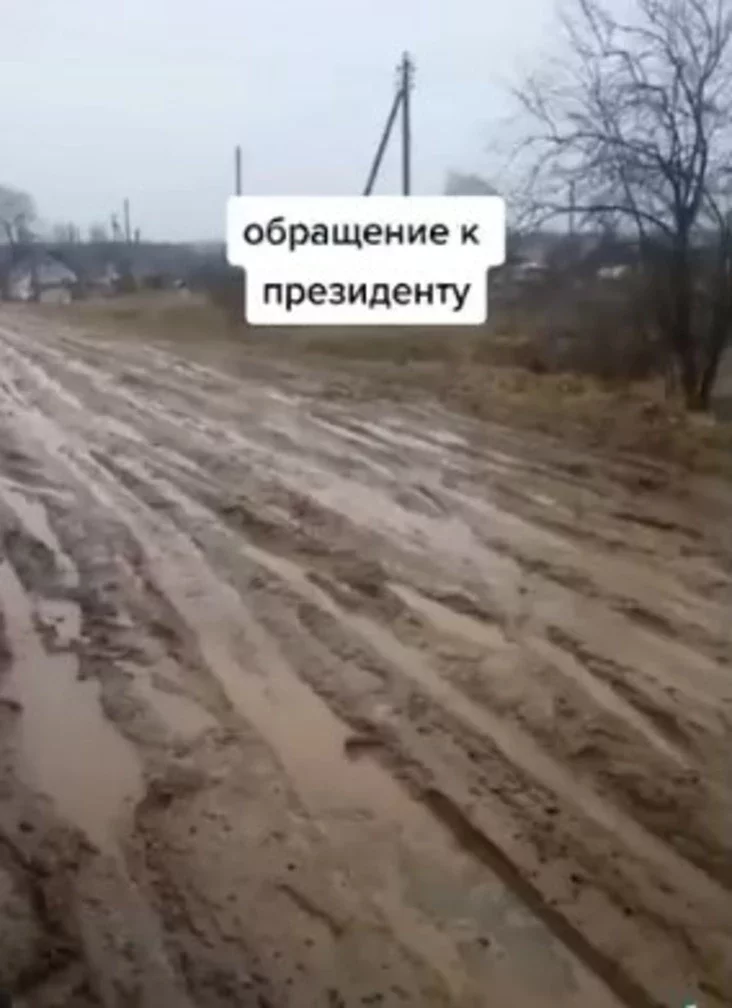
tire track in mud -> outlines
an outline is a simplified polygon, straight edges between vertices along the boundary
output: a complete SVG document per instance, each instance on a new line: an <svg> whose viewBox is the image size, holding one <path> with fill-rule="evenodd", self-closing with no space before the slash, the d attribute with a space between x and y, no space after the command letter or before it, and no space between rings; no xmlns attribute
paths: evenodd
<svg viewBox="0 0 732 1008"><path fill-rule="evenodd" d="M104 371L104 357L89 341L73 340L75 358L41 340L24 349L18 336L5 332L1 422L60 488L44 501L84 581L117 580L85 614L102 655L83 657L81 667L100 682L103 711L140 755L148 786L124 845L151 910L163 922L163 941L191 996L202 1004L293 1003L315 989L297 969L270 963L248 987L225 948L225 932L248 959L259 956L257 930L227 920L223 895L215 908L195 910L201 889L176 889L172 866L186 879L204 850L228 850L205 824L218 822L237 833L236 819L210 803L230 786L226 760L250 774L234 754L250 751L268 768L247 799L272 788L272 806L325 833L328 859L349 867L351 907L376 951L395 941L391 987L403 984L425 1003L483 1004L486 986L524 1004L615 1003L593 976L622 1002L642 1008L698 995L721 1006L729 976L730 919L722 892L704 871L714 837L696 833L697 853L650 836L640 810L613 804L598 769L576 767L555 732L573 730L577 750L590 742L619 765L632 754L653 776L698 772L701 757L719 753L727 723L710 733L712 708L730 699L714 657L698 656L698 638L685 645L701 678L685 692L699 729L691 748L662 720L661 663L672 654L679 682L686 653L644 638L653 663L644 703L622 686L635 672L631 659L612 680L566 665L587 657L546 632L551 623L582 641L586 632L571 611L578 584L553 587L550 537L496 506L479 522L451 491L458 479L464 497L473 454L436 419L427 437L407 413L399 420L359 416L345 437L342 409L328 408L251 381L218 383L240 393L215 399L216 373L177 367L169 355L124 350L142 394L106 381L107 421L93 376ZM277 878L269 862L261 864L265 889L303 917L297 933L327 931L327 951L352 940L348 914L334 909L341 897ZM522 697L505 695L494 662L520 660L534 643L552 672L521 677ZM171 695L207 713L170 743L147 708L180 724L184 716L158 699L152 673ZM79 559L109 528L121 555L96 567ZM612 600L601 588L580 611L602 623ZM542 689L555 693L559 683L574 712L545 709ZM526 961L531 926L544 964L531 981ZM543 580L544 611L525 588L532 550L537 555L528 582ZM62 489L79 491L82 515L71 521ZM522 479L531 468L508 455L494 462ZM165 751L172 745L192 765L180 775ZM434 966L426 988L407 963ZM407 898L409 873L421 875L420 895ZM599 727L594 737L577 727L583 716ZM380 854L378 870L363 855L369 844ZM715 613L698 602L702 631ZM231 991L213 996L215 973ZM251 897L257 880L249 875L240 884ZM639 635L633 629L624 648L631 655ZM367 895L369 872L376 872L376 894ZM476 887L483 893L477 908L467 896ZM711 789L721 811L727 798ZM630 616L617 611L608 627Z"/></svg>
<svg viewBox="0 0 732 1008"><path fill-rule="evenodd" d="M234 705L263 733L280 757L284 759L291 778L306 804L318 811L325 796L327 805L367 807L386 821L394 818L395 810L401 807L409 816L398 815L395 821L401 831L409 830L414 837L430 828L429 822L415 811L381 774L374 775L370 764L358 764L356 773L351 765L347 774L337 768L343 764L342 754L349 740L331 719L323 717L323 708L315 704L289 666L283 663L274 641L279 625L275 623L271 637L252 621L239 596L232 596L229 605L209 580L204 595L216 597L216 611L231 607L231 616L242 628L244 637L267 668L267 689L282 706L279 713L267 703L263 705L256 689L236 677L224 680L227 694L234 697ZM593 968L603 967L598 975L616 991L634 991L637 1004L649 1003L639 998L641 990L623 978L622 971L613 966L586 944L579 933L565 927L563 935L574 934L574 942L568 946ZM195 528L208 523L210 516L167 486L160 496L180 509L180 515L186 515L190 539L212 556L218 555L209 534L202 536ZM146 482L138 467L129 462L122 468L118 463L110 466L139 499L149 500L151 486L160 491L161 481ZM255 576L261 580L261 570L272 572L291 584L292 568L248 546L242 546L247 557L261 561ZM220 654L208 655L205 641L200 641L204 664L218 674L233 662ZM200 625L200 615L177 605L178 616L187 628ZM417 788L417 795L432 813L438 800L436 790ZM447 796L443 794L439 820L455 835L451 825L458 813L457 804L450 819L444 812ZM299 721L305 723L305 731L293 727L295 712ZM404 756L398 752L397 777L403 768ZM172 601L171 582L163 588L165 596ZM343 775L343 787L336 789L335 781ZM321 784L327 785L324 796L317 796ZM251 575L246 574L245 588L251 583ZM358 718L353 727L365 727ZM456 834L461 846L463 830ZM474 844L466 849L475 856ZM277 587L277 594L282 597L282 585ZM373 659L366 667L374 669ZM293 611L299 610L296 599Z"/></svg>
<svg viewBox="0 0 732 1008"><path fill-rule="evenodd" d="M633 983L618 966L585 941L581 932L571 926L568 920L546 903L529 883L525 882L518 890L533 912L565 940L570 948L614 990L630 1004L652 1004L644 994L641 987ZM453 801L446 790L424 785L415 789L418 797L454 835L462 846L508 882L513 882L522 877L515 866L471 821L471 816L462 811L460 803ZM139 472L130 473L128 469L124 482L146 496L146 485ZM404 774L404 752L397 746L394 769L398 776ZM266 559L263 563L276 571L282 572L282 563ZM169 486L167 500L175 500L185 511L185 506ZM282 741L270 736L278 751L282 753ZM364 663L371 672L374 668L374 658L367 659ZM250 703L243 706L251 717L253 711ZM544 799L544 803L556 796L551 790ZM309 777L313 769L309 759L306 764ZM530 774L524 783L529 788L533 782ZM354 727L363 729L363 725L357 717ZM481 722L477 731L484 732L487 728ZM296 598L290 608L297 612ZM387 678L389 673L382 670L381 678ZM347 708L341 712L348 719L349 713ZM302 752L297 752L298 761L302 759ZM335 762L331 757L330 764L331 771ZM347 653L354 651L349 643ZM275 624L275 629L280 630L282 625ZM495 722L493 733L495 737L497 726ZM200 518L205 520L207 516L201 513ZM319 683L314 681L314 687L318 688ZM194 531L191 537L198 538ZM450 703L442 705L450 708Z"/></svg>
<svg viewBox="0 0 732 1008"><path fill-rule="evenodd" d="M140 474L138 467L128 467L126 477L122 476L126 483L144 497L149 495L149 484L146 484L144 476ZM421 792L422 799L431 807L438 805L442 808L441 817L444 822L447 813L445 808L450 807L450 800L445 793L442 799L436 798L437 791L433 788ZM626 989L623 985L622 973L616 969L613 970L609 968L608 962L605 962L605 967L602 974L604 977L613 979L617 973L619 977L613 981L617 985L617 989L625 991L627 997L627 991L634 989L632 984L628 984ZM172 488L168 486L167 491L167 501L175 500L180 509L180 513L185 515L186 511L186 502L181 500ZM597 954L593 955L594 951L591 946L583 951L588 960L596 965L603 962L602 957L598 957ZM453 803L453 809L452 816L446 821L455 823L459 821L459 806ZM463 825L457 836L465 836L466 827L470 822L469 818L463 814ZM197 524L203 525L211 516L200 512ZM578 931L576 937L575 948L583 949L583 943ZM281 570L282 566L281 562L272 564L271 560L263 561L270 566L274 566L275 571ZM160 486L159 482L155 480L155 486L159 491L162 498L166 496L164 490L159 490ZM501 734L495 722L492 734ZM195 531L191 533L193 538L198 538ZM369 667L373 668L373 662L366 662ZM481 723L480 728L485 731L486 726ZM296 610L296 599L291 608ZM368 638L373 636L373 632L365 635ZM288 580L291 582L292 577L290 571ZM450 707L450 703L442 705L445 707ZM423 675L416 673L419 678L423 678ZM250 553L252 548L246 547ZM475 847L474 843L471 847L473 851ZM209 552L215 552L210 547ZM675 874L674 870L668 874ZM473 827L475 833L479 832ZM136 470L136 472L130 472L130 470ZM235 548L233 542L231 548ZM533 903L534 907L536 902L534 899ZM486 842L490 847L489 842Z"/></svg>
<svg viewBox="0 0 732 1008"><path fill-rule="evenodd" d="M256 695L256 690L253 689L248 692L247 696L250 701L253 700ZM430 971L424 963L423 972L427 975L429 975ZM191 622L188 620L183 620L187 626L191 626ZM248 708L247 713L250 717L255 712L251 712ZM368 777L368 768L363 768L366 770L366 774ZM258 996L262 998L265 996L260 993ZM217 667L217 672L221 669ZM197 572L198 575L201 572ZM260 1002L264 1004L264 1001ZM159 786L158 789L159 792Z"/></svg>
<svg viewBox="0 0 732 1008"><path fill-rule="evenodd" d="M162 572L160 563L156 565L153 561L160 560L162 549L160 543L164 543L166 550L174 552L176 548L169 534L164 536L161 522L153 520L153 529L159 536L159 541L143 536L140 529L145 527L145 517L133 496L123 491L122 496L126 503L132 506L135 515L133 523L127 516L127 524L134 524L136 538L147 553L147 565L157 566L158 579L163 574L162 581L164 593L182 608L182 622L187 626L200 626L200 618L180 591L179 582L195 584L196 588L194 602L204 594L213 595L220 605L224 597L213 581L206 581L204 564L197 564L189 576L183 567L172 565L174 572L169 575L163 573L171 566L169 556L165 557ZM82 462L84 471L93 473L93 493L109 506L115 494L114 484L96 468L94 461L83 452L83 459L70 460L73 454L71 444L63 444L63 436L56 430L53 439L59 448L64 448L64 464L79 472L77 466ZM255 723L263 724L262 713L258 719L256 712L258 692L251 684L245 685L230 677L225 684L231 689L245 689L244 709L248 718L254 717ZM208 667L216 668L216 674L220 677L231 663L224 652L220 649L218 639L210 636L203 643L202 651L206 652L206 645L215 647L214 653L206 655ZM334 759L326 760L325 765L320 768L312 762L313 756L311 749L298 748L296 756L308 758L308 769L320 770L326 774L333 769ZM280 744L278 752L281 756L292 749L292 739L283 735L270 740ZM126 519L118 499L115 503L115 513ZM353 788L354 774L349 773L348 790ZM293 680L287 684L291 691L298 680ZM308 740L310 745L318 737L317 733ZM236 616L241 619L237 599ZM332 729L323 737L332 738ZM295 770L297 760L291 764L291 770ZM332 793L332 779L327 782ZM36 415L36 422L40 425L40 418ZM185 551L186 547L183 543L180 548ZM282 730L289 727L283 723ZM271 721L271 711L267 716Z"/></svg>

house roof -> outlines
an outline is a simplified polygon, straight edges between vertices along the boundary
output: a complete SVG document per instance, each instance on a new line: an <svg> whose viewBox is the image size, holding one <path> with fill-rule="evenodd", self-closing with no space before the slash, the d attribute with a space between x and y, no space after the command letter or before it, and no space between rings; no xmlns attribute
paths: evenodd
<svg viewBox="0 0 732 1008"><path fill-rule="evenodd" d="M168 243L143 243L129 245L111 242L88 242L36 245L30 250L21 251L0 242L0 272L5 273L15 266L30 268L30 255L59 263L74 275L74 280L66 274L68 283L78 279L87 282L102 280L112 269L120 274L128 267L137 279L156 275L162 275L174 278L185 278L197 272L208 263L223 258L224 245L214 243L198 246ZM20 258L13 264L13 256L20 252ZM58 275L61 267L55 266Z"/></svg>
<svg viewBox="0 0 732 1008"><path fill-rule="evenodd" d="M111 265L120 273L128 271L138 278L160 274L175 276L185 276L197 264L201 257L195 250L184 245L143 243L130 244L106 242L102 243L82 243L57 247L63 254L63 259L85 279L92 280L103 276Z"/></svg>
<svg viewBox="0 0 732 1008"><path fill-rule="evenodd" d="M46 253L29 252L13 265L10 271L10 281L20 279L35 272L38 283L43 286L51 286L66 283L76 283L78 279L77 274L59 259Z"/></svg>
<svg viewBox="0 0 732 1008"><path fill-rule="evenodd" d="M475 196L498 195L497 189L490 183L475 174L467 174L451 171L448 175L445 187L445 195L454 196Z"/></svg>

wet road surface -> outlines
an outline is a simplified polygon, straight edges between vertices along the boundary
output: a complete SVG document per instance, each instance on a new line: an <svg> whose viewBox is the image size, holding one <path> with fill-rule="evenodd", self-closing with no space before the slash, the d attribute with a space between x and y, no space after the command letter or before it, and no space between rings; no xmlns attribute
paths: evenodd
<svg viewBox="0 0 732 1008"><path fill-rule="evenodd" d="M695 1002L711 1008L732 1003L732 646L732 498L723 487L666 486L662 465L603 462L510 430L473 422L433 405L325 397L317 374L251 360L226 371L142 343L115 343L9 312L0 317L0 758L0 975L26 1005L255 1006L490 1005L647 1008Z"/></svg>

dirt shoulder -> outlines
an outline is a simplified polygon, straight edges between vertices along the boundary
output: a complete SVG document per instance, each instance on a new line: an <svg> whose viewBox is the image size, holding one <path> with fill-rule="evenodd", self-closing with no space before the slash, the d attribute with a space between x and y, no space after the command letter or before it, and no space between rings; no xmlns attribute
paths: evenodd
<svg viewBox="0 0 732 1008"><path fill-rule="evenodd" d="M732 792L728 763L732 730L732 541L729 484L623 448L601 455L579 436L573 440L448 408L448 397L372 372L215 340L204 350L121 339L32 313L0 314L0 663L0 917L0 979L28 1006L282 1006L433 1005L610 1006L727 1005L732 987Z"/></svg>

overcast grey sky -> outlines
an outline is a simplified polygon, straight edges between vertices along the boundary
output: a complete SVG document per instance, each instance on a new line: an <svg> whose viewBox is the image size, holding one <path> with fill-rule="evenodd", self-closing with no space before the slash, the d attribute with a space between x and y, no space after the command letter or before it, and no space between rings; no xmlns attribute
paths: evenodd
<svg viewBox="0 0 732 1008"><path fill-rule="evenodd" d="M361 189L393 94L394 67L403 49L411 50L418 66L414 96L414 190L421 193L441 192L446 170L486 171L489 124L505 110L503 85L531 67L554 21L552 0L331 0L131 0L116 4L87 0L34 0L25 7L6 0L2 15L3 56L0 65L0 182L30 191L45 221L72 221L82 226L108 217L129 195L134 219L147 238L202 239L222 236L225 200L233 185L233 146L244 145L244 191L274 194L348 194ZM378 192L397 191L399 180L396 148L390 152Z"/></svg>

